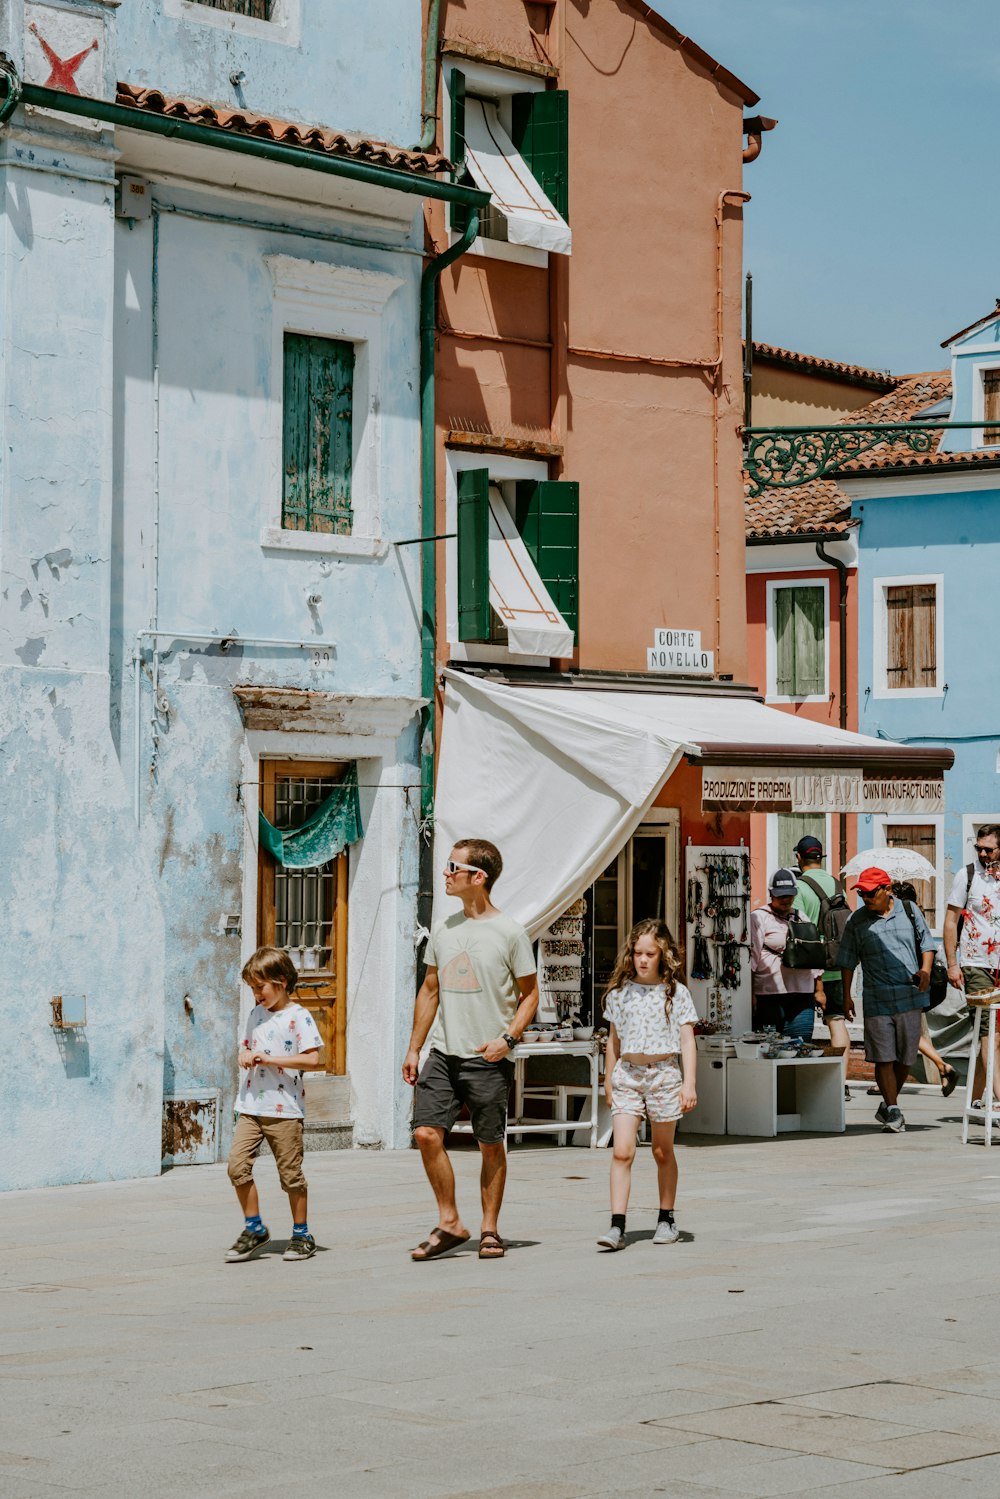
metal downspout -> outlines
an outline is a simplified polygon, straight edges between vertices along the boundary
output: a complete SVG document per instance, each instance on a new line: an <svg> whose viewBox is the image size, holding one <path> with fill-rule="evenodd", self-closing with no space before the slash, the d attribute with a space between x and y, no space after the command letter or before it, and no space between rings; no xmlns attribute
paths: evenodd
<svg viewBox="0 0 1000 1499"><path fill-rule="evenodd" d="M441 0L430 0L428 8L427 31L425 42L423 96L421 119L422 134L415 149L422 152L429 152L435 143L437 131L437 97L438 85L437 56L440 34Z"/></svg>
<svg viewBox="0 0 1000 1499"><path fill-rule="evenodd" d="M847 564L826 550L825 542L819 539L815 544L816 555L826 564L835 568L838 574L839 660L839 727L846 730L848 726L848 655L847 632ZM847 814L841 814L839 821L839 869L843 869L847 861Z"/></svg>
<svg viewBox="0 0 1000 1499"><path fill-rule="evenodd" d="M433 804L435 724L436 558L434 537L436 528L436 450L435 361L437 287L442 272L469 249L478 233L479 204L472 207L464 233L458 241L424 268L421 279L420 304L421 535L425 538L421 545L421 696L426 700L421 723L421 822L425 824Z"/></svg>

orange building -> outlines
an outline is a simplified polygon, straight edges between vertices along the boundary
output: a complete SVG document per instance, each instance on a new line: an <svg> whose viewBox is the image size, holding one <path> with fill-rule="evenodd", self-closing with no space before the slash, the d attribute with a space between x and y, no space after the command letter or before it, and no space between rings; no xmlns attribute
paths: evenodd
<svg viewBox="0 0 1000 1499"><path fill-rule="evenodd" d="M478 228L435 204L426 210L430 256L457 255L442 271L436 308L434 506L423 533L432 535L435 627L433 685L440 742L435 801L438 865L451 839L473 832L495 839L508 860L497 898L538 936L570 907L585 914L580 987L585 1016L633 920L659 914L677 931L714 935L711 969L692 989L703 1014L728 1025L750 1021L745 941L751 855L749 810L764 796L789 796L788 771L879 763L887 749L815 721L796 723L760 702L747 658L745 543L740 429L743 417L741 312L744 170L774 122L752 114L758 95L687 37L639 0L448 0L429 6L429 62L438 61L424 115L467 182L491 194ZM701 915L722 882L734 886L715 925ZM571 973L553 979L553 1008L574 987Z"/></svg>

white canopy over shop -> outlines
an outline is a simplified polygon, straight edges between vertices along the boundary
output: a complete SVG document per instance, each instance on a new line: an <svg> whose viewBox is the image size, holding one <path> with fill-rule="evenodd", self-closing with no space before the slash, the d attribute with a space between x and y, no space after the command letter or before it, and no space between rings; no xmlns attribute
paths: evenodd
<svg viewBox="0 0 1000 1499"><path fill-rule="evenodd" d="M463 837L482 836L494 841L503 852L505 871L498 885L498 904L535 936L586 891L630 838L683 756L741 758L750 753L763 762L780 756L783 763L886 764L889 755L906 756L903 746L811 722L766 706L755 698L718 691L677 693L560 686L516 686L446 670L444 717L435 803L435 870L439 871L452 845ZM436 872L436 917L443 913L443 883Z"/></svg>

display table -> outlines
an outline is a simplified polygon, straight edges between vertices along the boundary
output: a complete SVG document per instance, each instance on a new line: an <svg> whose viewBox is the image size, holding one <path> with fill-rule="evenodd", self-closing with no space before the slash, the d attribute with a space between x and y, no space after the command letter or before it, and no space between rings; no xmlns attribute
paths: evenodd
<svg viewBox="0 0 1000 1499"><path fill-rule="evenodd" d="M563 1135L563 1144L569 1144L569 1136L578 1131L590 1133L590 1148L597 1147L600 1050L597 1042L591 1039L571 1042L546 1041L519 1044L511 1054L515 1067L512 1102L507 1123L507 1132L517 1140L525 1133L542 1133ZM532 1057L576 1056L589 1058L590 1078L588 1085L553 1082L531 1087L526 1082L526 1067ZM525 1096L552 1101L553 1115L550 1119L522 1118ZM590 1114L578 1119L570 1116L570 1100L579 1096L589 1097ZM456 1133L471 1133L471 1126L467 1120L452 1127Z"/></svg>
<svg viewBox="0 0 1000 1499"><path fill-rule="evenodd" d="M728 1134L773 1137L780 1133L800 1131L832 1133L845 1131L843 1064L841 1056L805 1058L784 1057L758 1060L729 1059L727 1069L727 1091L726 1126Z"/></svg>

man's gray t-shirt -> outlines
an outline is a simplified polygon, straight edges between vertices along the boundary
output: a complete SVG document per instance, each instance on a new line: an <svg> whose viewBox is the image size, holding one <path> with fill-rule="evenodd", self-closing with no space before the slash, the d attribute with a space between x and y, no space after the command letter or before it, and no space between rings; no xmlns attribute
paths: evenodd
<svg viewBox="0 0 1000 1499"><path fill-rule="evenodd" d="M425 964L438 970L439 1008L430 1038L432 1048L452 1057L469 1058L479 1056L478 1048L501 1035L509 1027L519 1003L519 981L537 972L531 943L525 930L503 912L488 918L470 918L459 912L435 925L425 951Z"/></svg>

